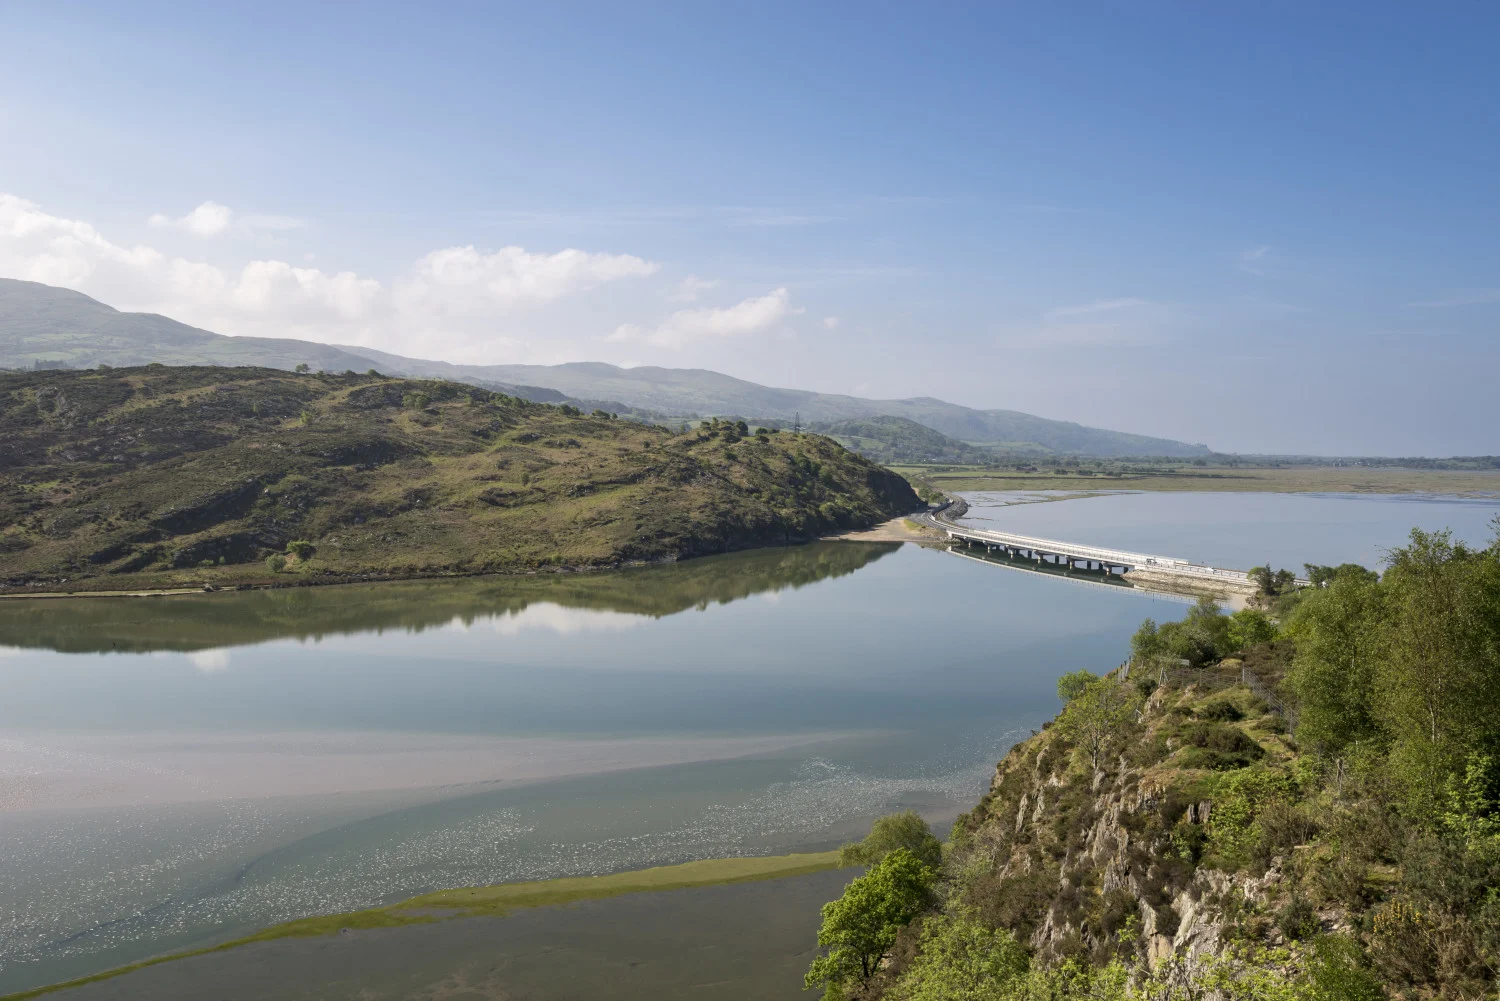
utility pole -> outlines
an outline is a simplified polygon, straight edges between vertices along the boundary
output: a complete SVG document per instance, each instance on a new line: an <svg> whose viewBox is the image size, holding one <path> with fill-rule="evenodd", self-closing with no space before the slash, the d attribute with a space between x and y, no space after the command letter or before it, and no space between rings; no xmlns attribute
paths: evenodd
<svg viewBox="0 0 1500 1001"><path fill-rule="evenodd" d="M800 432L800 411L796 411L794 414L794 425L793 429L794 433Z"/></svg>

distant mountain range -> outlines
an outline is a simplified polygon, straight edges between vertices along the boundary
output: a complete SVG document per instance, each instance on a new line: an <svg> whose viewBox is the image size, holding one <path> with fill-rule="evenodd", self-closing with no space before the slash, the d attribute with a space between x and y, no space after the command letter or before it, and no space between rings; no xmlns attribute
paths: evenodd
<svg viewBox="0 0 1500 1001"><path fill-rule="evenodd" d="M388 374L451 379L508 391L542 402L569 400L658 418L725 415L776 422L828 423L900 417L963 443L993 451L1087 455L1192 457L1211 454L1207 446L1090 427L1009 410L979 410L928 397L882 400L763 386L708 370L644 367L628 368L589 362L558 365L462 365L404 357L370 349L289 339L224 336L154 314L120 312L81 293L37 283L0 278L0 368L127 366L153 363L263 366L290 370L303 363L316 370L363 372L372 368ZM911 428L883 425L911 443ZM935 442L948 452L956 447Z"/></svg>

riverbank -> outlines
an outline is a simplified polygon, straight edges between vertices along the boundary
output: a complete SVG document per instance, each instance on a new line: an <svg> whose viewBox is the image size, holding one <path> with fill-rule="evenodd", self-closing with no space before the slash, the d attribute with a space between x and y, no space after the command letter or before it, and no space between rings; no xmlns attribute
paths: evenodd
<svg viewBox="0 0 1500 1001"><path fill-rule="evenodd" d="M1166 469L1093 476L1057 473L1046 470L1027 472L955 466L896 466L892 468L914 482L922 481L941 491L1023 491L1056 490L1090 492L1120 490L1377 494L1417 494L1458 497L1500 497L1500 471L1472 470L1425 470L1378 467L1328 466L1245 467L1201 469L1187 466Z"/></svg>
<svg viewBox="0 0 1500 1001"><path fill-rule="evenodd" d="M567 979L570 973L556 952L581 953L586 965L609 969L609 950L595 952L602 931L656 931L655 967L687 961L679 973L706 973L719 980L736 969L716 967L733 938L715 942L712 956L683 956L672 950L691 952L690 939L738 916L771 935L780 953L782 936L795 942L787 918L803 938L814 920L799 911L805 895L818 904L841 883L836 850L822 853L706 860L593 877L578 877L433 892L385 907L287 922L220 944L158 957L71 981L5 995L0 1001L20 1001L45 996L73 999L105 997L93 987L110 982L108 998L229 998L411 996L398 986L389 996L369 985L319 984L334 965L347 975L366 974L399 955L402 965L383 989L428 974L436 985L467 975L461 955L450 955L448 968L432 957L455 952L473 960L473 953L550 956L550 962L522 975L511 969L473 997L503 999L506 991L539 973ZM674 916L659 900L578 913L577 905L695 890L719 892L672 900L686 912ZM771 893L735 892L737 886L801 878L790 900ZM565 909L565 915L548 915L519 929L509 922L524 911ZM786 953L796 962L804 962L805 944ZM701 907L710 921L682 920ZM428 957L420 971L413 971L411 956ZM254 967L253 978L236 974L246 963ZM633 970L644 957L626 961ZM611 982L601 976L599 990Z"/></svg>

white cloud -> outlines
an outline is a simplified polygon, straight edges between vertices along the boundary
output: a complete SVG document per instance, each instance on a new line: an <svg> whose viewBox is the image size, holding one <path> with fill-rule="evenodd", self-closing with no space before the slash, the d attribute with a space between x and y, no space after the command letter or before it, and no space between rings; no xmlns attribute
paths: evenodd
<svg viewBox="0 0 1500 1001"><path fill-rule="evenodd" d="M1127 297L1054 308L1043 313L1043 326L1033 334L1034 339L1057 345L1101 345L1142 344L1157 340L1177 321L1172 307L1140 298Z"/></svg>
<svg viewBox="0 0 1500 1001"><path fill-rule="evenodd" d="M428 252L391 281L271 259L252 260L236 268L169 255L148 246L118 246L86 222L53 215L19 196L0 193L0 275L78 289L121 309L153 311L225 334L296 337L325 342L363 344L429 357L440 351L462 355L515 343L496 327L508 313L577 295L601 285L654 275L660 265L636 256L568 249L542 254L511 245L489 253L468 245ZM224 206L206 202L183 218L152 224L208 235L243 226L295 222L274 217L237 217Z"/></svg>
<svg viewBox="0 0 1500 1001"><path fill-rule="evenodd" d="M204 201L185 216L175 219L161 213L153 214L148 221L152 227L178 229L201 236L211 236L220 234L229 229L233 221L233 211L228 207L212 201Z"/></svg>
<svg viewBox="0 0 1500 1001"><path fill-rule="evenodd" d="M836 316L829 316L824 318L822 322L824 327L831 330L837 328L840 324L840 318Z"/></svg>
<svg viewBox="0 0 1500 1001"><path fill-rule="evenodd" d="M668 297L668 301L683 302L697 302L702 292L713 289L719 285L718 280L706 280L694 275L689 275L680 282L676 288Z"/></svg>
<svg viewBox="0 0 1500 1001"><path fill-rule="evenodd" d="M184 216L174 218L161 212L149 216L148 223L153 228L175 230L202 237L217 236L232 232L244 236L248 236L299 229L306 225L302 220L286 216L254 214L239 217L230 207L212 201L205 201Z"/></svg>
<svg viewBox="0 0 1500 1001"><path fill-rule="evenodd" d="M765 295L746 299L731 307L682 310L674 313L655 329L647 330L635 324L620 325L610 336L611 341L626 341L641 340L660 347L681 347L694 342L744 336L769 330L783 321L788 315L802 313L803 309L791 307L787 288L779 288Z"/></svg>
<svg viewBox="0 0 1500 1001"><path fill-rule="evenodd" d="M1239 268L1245 272L1259 276L1264 274L1264 266L1268 261L1271 249L1268 245L1261 245L1242 251L1238 256Z"/></svg>
<svg viewBox="0 0 1500 1001"><path fill-rule="evenodd" d="M569 249L552 254L531 253L518 246L508 246L487 255L471 245L433 251L416 262L415 276L406 289L408 296L420 297L457 289L478 293L496 301L550 301L568 293L619 279L653 275L659 270L659 265L631 255L617 255Z"/></svg>

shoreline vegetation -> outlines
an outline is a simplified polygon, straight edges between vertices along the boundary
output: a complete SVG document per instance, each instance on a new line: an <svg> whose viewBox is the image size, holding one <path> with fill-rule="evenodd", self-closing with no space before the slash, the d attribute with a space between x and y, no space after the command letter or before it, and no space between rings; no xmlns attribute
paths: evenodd
<svg viewBox="0 0 1500 1001"><path fill-rule="evenodd" d="M1311 586L1295 588L1291 573L1258 567L1262 591L1252 606L1229 615L1203 600L1180 622L1142 623L1126 664L1102 677L1082 670L1058 679L1062 712L1007 753L979 805L958 820L936 859L917 824L861 856L870 869L823 909L818 952L805 980L829 1001L1345 1001L1493 997L1500 970L1500 531L1487 549L1470 549L1443 532L1414 531L1381 575L1356 565L1306 568Z"/></svg>
<svg viewBox="0 0 1500 1001"><path fill-rule="evenodd" d="M645 565L745 549L797 543L877 524L923 506L905 479L821 436L715 420L682 431L620 419L607 411L537 403L464 384L363 375L153 365L134 369L0 374L0 591L15 593L208 589L480 575L551 573Z"/></svg>
<svg viewBox="0 0 1500 1001"><path fill-rule="evenodd" d="M918 486L941 492L1076 490L1082 496L1119 490L1306 493L1409 494L1471 498L1500 498L1500 469L1431 469L1391 466L1319 465L1253 465L1197 467L1187 463L1143 464L1115 463L1095 472L1089 467L1052 466L1042 463L1007 469L977 466L895 464L890 467Z"/></svg>
<svg viewBox="0 0 1500 1001"><path fill-rule="evenodd" d="M396 927L478 917L501 917L521 909L556 906L623 895L781 879L840 868L847 864L837 851L705 860L597 876L573 877L436 891L387 906L283 922L222 943L155 957L83 977L0 996L0 1001L22 1001L114 978L165 963L231 950L242 946L281 939L322 937L349 931Z"/></svg>

